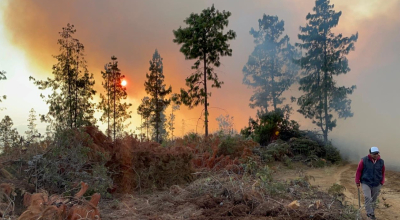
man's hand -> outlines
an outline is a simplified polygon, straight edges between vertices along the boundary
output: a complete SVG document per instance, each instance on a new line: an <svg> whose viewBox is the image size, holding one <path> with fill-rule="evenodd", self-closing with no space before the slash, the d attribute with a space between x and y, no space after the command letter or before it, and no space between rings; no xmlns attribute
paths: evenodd
<svg viewBox="0 0 400 220"><path fill-rule="evenodd" d="M356 183L358 189L359 187L360 189L360 183Z"/></svg>

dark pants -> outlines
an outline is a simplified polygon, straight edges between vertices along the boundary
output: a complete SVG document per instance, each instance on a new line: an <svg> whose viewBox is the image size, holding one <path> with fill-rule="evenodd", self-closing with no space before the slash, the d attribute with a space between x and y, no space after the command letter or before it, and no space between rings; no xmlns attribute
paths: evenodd
<svg viewBox="0 0 400 220"><path fill-rule="evenodd" d="M381 187L380 183L378 186L374 187L370 187L367 185L362 183L361 186L364 194L365 200L365 207L367 214L371 214L374 215L374 210L376 205L376 201L378 197L380 192Z"/></svg>

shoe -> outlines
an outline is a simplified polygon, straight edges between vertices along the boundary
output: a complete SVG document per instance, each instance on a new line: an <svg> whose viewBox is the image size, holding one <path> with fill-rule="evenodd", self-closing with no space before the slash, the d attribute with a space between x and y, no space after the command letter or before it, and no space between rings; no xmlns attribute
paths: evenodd
<svg viewBox="0 0 400 220"><path fill-rule="evenodd" d="M376 218L374 214L367 214L367 217L372 220L376 220Z"/></svg>

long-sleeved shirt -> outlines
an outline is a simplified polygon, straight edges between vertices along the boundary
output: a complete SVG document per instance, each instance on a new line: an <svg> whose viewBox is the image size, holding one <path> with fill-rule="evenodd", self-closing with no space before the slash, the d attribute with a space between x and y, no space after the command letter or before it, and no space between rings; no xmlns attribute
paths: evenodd
<svg viewBox="0 0 400 220"><path fill-rule="evenodd" d="M361 159L358 165L358 168L357 168L355 180L356 184L359 184L361 179L362 173L364 166L363 159ZM382 171L382 180L379 182L383 185L385 181L385 167L383 164ZM380 156L378 156L377 160L374 160L369 154L368 156L369 160L370 160L375 163L378 160L380 160Z"/></svg>

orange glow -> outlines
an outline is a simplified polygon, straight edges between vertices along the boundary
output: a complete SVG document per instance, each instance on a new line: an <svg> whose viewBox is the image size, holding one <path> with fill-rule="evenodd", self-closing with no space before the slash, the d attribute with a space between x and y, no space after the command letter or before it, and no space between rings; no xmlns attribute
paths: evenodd
<svg viewBox="0 0 400 220"><path fill-rule="evenodd" d="M122 80L121 84L122 86L126 86L127 85L127 81L126 80Z"/></svg>

